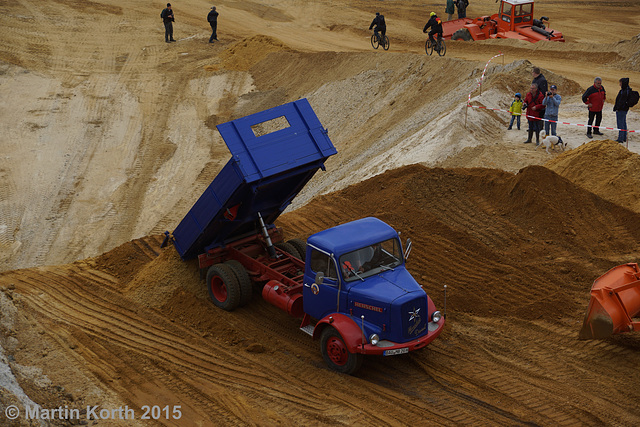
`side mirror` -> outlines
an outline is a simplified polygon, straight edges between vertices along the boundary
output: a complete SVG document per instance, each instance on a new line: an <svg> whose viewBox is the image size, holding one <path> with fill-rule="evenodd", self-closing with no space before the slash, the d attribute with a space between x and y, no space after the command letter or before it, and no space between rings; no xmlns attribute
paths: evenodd
<svg viewBox="0 0 640 427"><path fill-rule="evenodd" d="M404 255L405 261L408 260L409 255L411 251L412 245L412 243L410 238L408 238L406 243L406 247Z"/></svg>
<svg viewBox="0 0 640 427"><path fill-rule="evenodd" d="M320 285L323 283L323 280L325 276L323 272L318 272L315 277L315 284Z"/></svg>

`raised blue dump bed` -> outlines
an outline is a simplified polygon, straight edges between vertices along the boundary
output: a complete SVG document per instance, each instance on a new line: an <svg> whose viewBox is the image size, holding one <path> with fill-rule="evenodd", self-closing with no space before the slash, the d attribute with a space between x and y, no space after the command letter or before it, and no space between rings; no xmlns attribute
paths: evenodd
<svg viewBox="0 0 640 427"><path fill-rule="evenodd" d="M179 224L173 233L174 244L182 259L191 259L211 249L249 234L258 232L258 212L269 226L286 208L319 168L324 169L324 163L329 156L337 153L325 130L307 100L303 99L216 126L233 156L232 157ZM278 128L271 133L260 135L261 128Z"/></svg>

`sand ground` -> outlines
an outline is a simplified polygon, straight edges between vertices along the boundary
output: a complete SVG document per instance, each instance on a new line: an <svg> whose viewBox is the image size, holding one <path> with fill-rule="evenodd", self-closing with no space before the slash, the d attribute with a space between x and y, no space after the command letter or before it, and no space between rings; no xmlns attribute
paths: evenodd
<svg viewBox="0 0 640 427"><path fill-rule="evenodd" d="M421 29L430 11L444 12L444 3L397 1L219 1L219 43L208 44L207 2L197 0L174 2L176 43L164 44L160 13L165 3L141 1L18 0L0 3L4 42L0 47L0 247L0 409L38 404L43 408L134 407L139 419L118 422L122 425L312 424L445 424L636 425L640 419L638 376L640 341L633 333L600 341L577 341L592 281L614 265L638 260L640 200L638 176L640 138L633 133L626 148L614 142L616 131L588 141L583 129L587 113L579 95L600 75L608 94L603 126L616 127L612 107L619 77L630 77L632 88L640 88L640 2L536 1L536 15L550 16L550 26L563 32L567 43L498 41L449 43L446 57L425 56ZM338 150L277 223L296 238L345 221L371 215L386 221L415 241L409 267L440 308L444 305L443 284L448 285L446 332L424 351L394 358L371 358L354 378L332 373L324 366L316 343L298 331L296 322L255 296L249 306L228 314L212 307L194 264L181 262L172 248L159 249L162 231L172 230L230 157L215 125L303 97L308 98ZM506 129L510 117L505 112L465 107L470 93L472 105L505 110L516 92L526 92L535 64L563 95L559 130L569 150L550 154L523 143L526 132ZM385 14L392 48L386 52L371 49L368 27L377 9ZM139 420L143 405L181 406L181 419ZM469 7L468 16L490 14L498 7L493 1L477 0ZM629 129L640 130L638 107L628 114ZM479 90L478 83L488 59L493 58ZM14 425L31 425L22 416ZM365 195L377 192L375 205ZM66 425L61 419L43 424Z"/></svg>

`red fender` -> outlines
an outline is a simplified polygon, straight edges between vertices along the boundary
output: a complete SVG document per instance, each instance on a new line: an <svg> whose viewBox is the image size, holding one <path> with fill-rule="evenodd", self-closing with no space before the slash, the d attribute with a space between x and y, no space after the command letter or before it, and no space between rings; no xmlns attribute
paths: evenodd
<svg viewBox="0 0 640 427"><path fill-rule="evenodd" d="M322 331L325 327L330 326L334 327L341 335L348 349L352 353L360 353L360 348L363 342L363 333L361 327L349 316L339 313L333 313L318 321L314 329L313 338L315 340L320 338Z"/></svg>

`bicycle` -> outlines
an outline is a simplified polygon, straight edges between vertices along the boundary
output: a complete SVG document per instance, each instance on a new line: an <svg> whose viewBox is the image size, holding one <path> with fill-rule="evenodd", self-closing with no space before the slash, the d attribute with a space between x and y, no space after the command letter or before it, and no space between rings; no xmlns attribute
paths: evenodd
<svg viewBox="0 0 640 427"><path fill-rule="evenodd" d="M435 47L432 42L430 38L427 38L425 45L425 50L427 54L431 56L435 49L439 56L444 56L446 52L446 45L445 41L442 37L438 35Z"/></svg>
<svg viewBox="0 0 640 427"><path fill-rule="evenodd" d="M390 45L389 40L389 38L385 35L381 36L380 34L376 34L374 33L371 37L371 42L372 46L374 49L378 49L378 48L381 44L384 50L388 50Z"/></svg>

